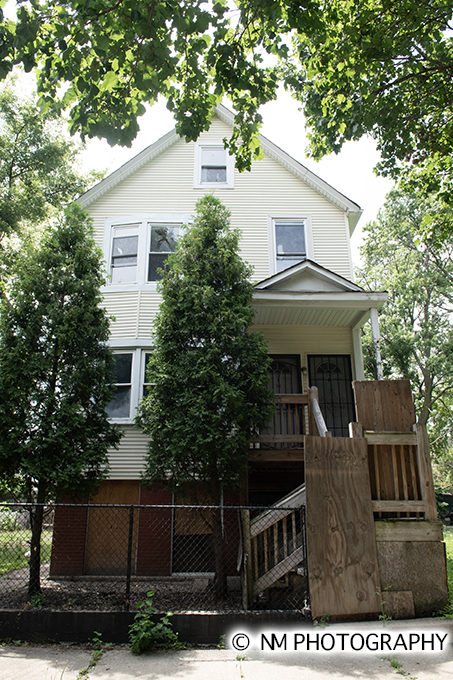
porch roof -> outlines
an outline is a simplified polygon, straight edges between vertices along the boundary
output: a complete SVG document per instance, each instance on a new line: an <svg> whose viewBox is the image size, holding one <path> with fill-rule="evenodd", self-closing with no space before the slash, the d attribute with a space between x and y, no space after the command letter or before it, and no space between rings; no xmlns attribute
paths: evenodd
<svg viewBox="0 0 453 680"><path fill-rule="evenodd" d="M256 284L253 305L256 313L255 325L308 325L358 328L368 320L370 308L381 309L387 298L387 293L382 291L367 291L335 273L309 260L305 260Z"/></svg>

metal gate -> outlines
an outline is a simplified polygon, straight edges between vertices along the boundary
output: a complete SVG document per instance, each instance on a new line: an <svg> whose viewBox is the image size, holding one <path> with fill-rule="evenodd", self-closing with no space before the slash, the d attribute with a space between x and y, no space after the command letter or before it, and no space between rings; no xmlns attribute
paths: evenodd
<svg viewBox="0 0 453 680"><path fill-rule="evenodd" d="M347 355L309 355L308 362L310 385L318 387L319 403L328 430L336 437L349 437L348 429L349 423L355 421L355 410L352 381L351 357Z"/></svg>

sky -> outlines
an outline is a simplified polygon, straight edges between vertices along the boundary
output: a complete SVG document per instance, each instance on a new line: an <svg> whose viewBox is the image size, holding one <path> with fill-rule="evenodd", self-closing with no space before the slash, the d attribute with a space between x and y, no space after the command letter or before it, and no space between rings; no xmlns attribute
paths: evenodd
<svg viewBox="0 0 453 680"><path fill-rule="evenodd" d="M354 264L359 264L359 247L362 241L362 226L374 219L392 185L392 181L375 175L372 169L380 159L372 138L363 138L358 142L348 142L338 155L333 154L317 162L306 157L305 150L307 143L304 126L304 116L298 109L298 103L293 100L290 95L282 90L275 101L264 105L260 111L263 117L262 134L339 191L358 204L364 211L352 239L352 249ZM161 101L151 107L139 120L141 130L130 148L110 147L106 141L96 140L88 141L84 159L84 166L86 170L92 169L113 171L172 129L174 125L172 114L165 108L165 102Z"/></svg>

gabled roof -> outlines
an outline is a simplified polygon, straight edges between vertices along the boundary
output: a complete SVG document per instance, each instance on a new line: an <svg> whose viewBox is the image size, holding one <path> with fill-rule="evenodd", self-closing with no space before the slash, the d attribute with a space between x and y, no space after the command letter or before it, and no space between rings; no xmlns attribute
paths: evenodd
<svg viewBox="0 0 453 680"><path fill-rule="evenodd" d="M365 292L365 290L356 284L320 265L311 260L307 259L271 276L255 285L255 290L265 290L301 292Z"/></svg>
<svg viewBox="0 0 453 680"><path fill-rule="evenodd" d="M261 134L259 138L263 151L328 200L346 213L348 218L351 235L363 211L359 206L338 191L265 137ZM148 147L81 196L78 201L83 208L87 207L130 175L134 173L180 139L175 128L157 141ZM213 111L221 120L232 128L234 127L234 113L219 103Z"/></svg>
<svg viewBox="0 0 453 680"><path fill-rule="evenodd" d="M380 291L367 291L354 283L310 260L306 260L255 284L253 306L255 310L255 325L292 325L339 326L355 328L361 327L368 320L370 307L380 309L387 298L387 293Z"/></svg>

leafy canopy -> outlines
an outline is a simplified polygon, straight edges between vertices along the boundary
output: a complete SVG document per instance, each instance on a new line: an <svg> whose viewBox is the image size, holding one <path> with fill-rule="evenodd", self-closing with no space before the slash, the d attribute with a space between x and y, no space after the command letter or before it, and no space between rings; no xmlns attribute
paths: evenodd
<svg viewBox="0 0 453 680"><path fill-rule="evenodd" d="M331 151L338 151L345 140L356 139L369 132L377 141L383 155L383 171L396 173L398 163L408 158L422 164L437 155L444 160L452 154L452 100L451 75L453 64L452 41L448 32L453 5L442 0L360 0L236 0L235 4L222 0L165 0L65 0L57 3L35 0L28 4L18 4L17 21L4 21L0 28L0 79L18 62L28 71L38 66L39 87L43 100L52 106L55 99L71 110L72 130L105 137L113 144L130 144L138 130L137 118L144 112L144 103L153 103L161 94L175 113L179 133L191 141L208 128L213 105L227 95L237 112L236 123L238 127L229 143L239 169L250 168L251 158L260 154L257 136L260 120L259 105L276 98L277 87L283 83L303 105L310 134L312 155L317 158Z"/></svg>
<svg viewBox="0 0 453 680"><path fill-rule="evenodd" d="M105 474L107 467L107 449L120 441L120 431L107 420L105 408L112 396L111 373L111 353L106 344L109 336L109 319L101 305L100 287L103 283L102 256L95 247L87 217L76 205L67 210L56 228L48 229L39 247L29 246L16 261L8 288L0 310L0 472L5 478L17 481L18 477L25 483L30 500L38 498L40 502L58 499L67 494L87 493Z"/></svg>
<svg viewBox="0 0 453 680"><path fill-rule="evenodd" d="M409 378L415 394L418 423L428 426L432 442L436 440L437 449L448 441L453 423L453 414L451 409L453 384L453 328L450 321L453 308L453 238L439 243L436 234L448 215L451 223L452 210L433 197L428 200L392 189L376 221L368 224L364 231L365 243L362 249L363 267L358 273L358 282L372 290L387 290L389 297L380 317L381 344L384 378ZM367 357L368 377L375 377L371 337L366 336L364 345Z"/></svg>
<svg viewBox="0 0 453 680"><path fill-rule="evenodd" d="M77 168L77 156L80 150L69 138L65 131L66 122L53 111L42 112L35 96L21 97L15 79L10 79L0 90L0 242L4 236L17 231L24 222L32 223L34 227L45 220L53 211L66 205L87 188L88 183L94 178L90 175L83 177Z"/></svg>
<svg viewBox="0 0 453 680"><path fill-rule="evenodd" d="M253 433L267 423L271 411L272 395L268 388L268 361L266 343L262 335L248 331L254 316L252 308L253 286L249 280L251 268L243 262L238 253L239 234L229 229L229 212L214 195L206 195L197 202L194 221L181 238L175 253L169 256L167 270L160 284L162 301L155 325L155 346L147 371L147 380L154 384L139 406L138 422L151 439L145 476L149 483L166 481L173 487L190 481L209 482L217 488L236 485L247 473L248 443Z"/></svg>

